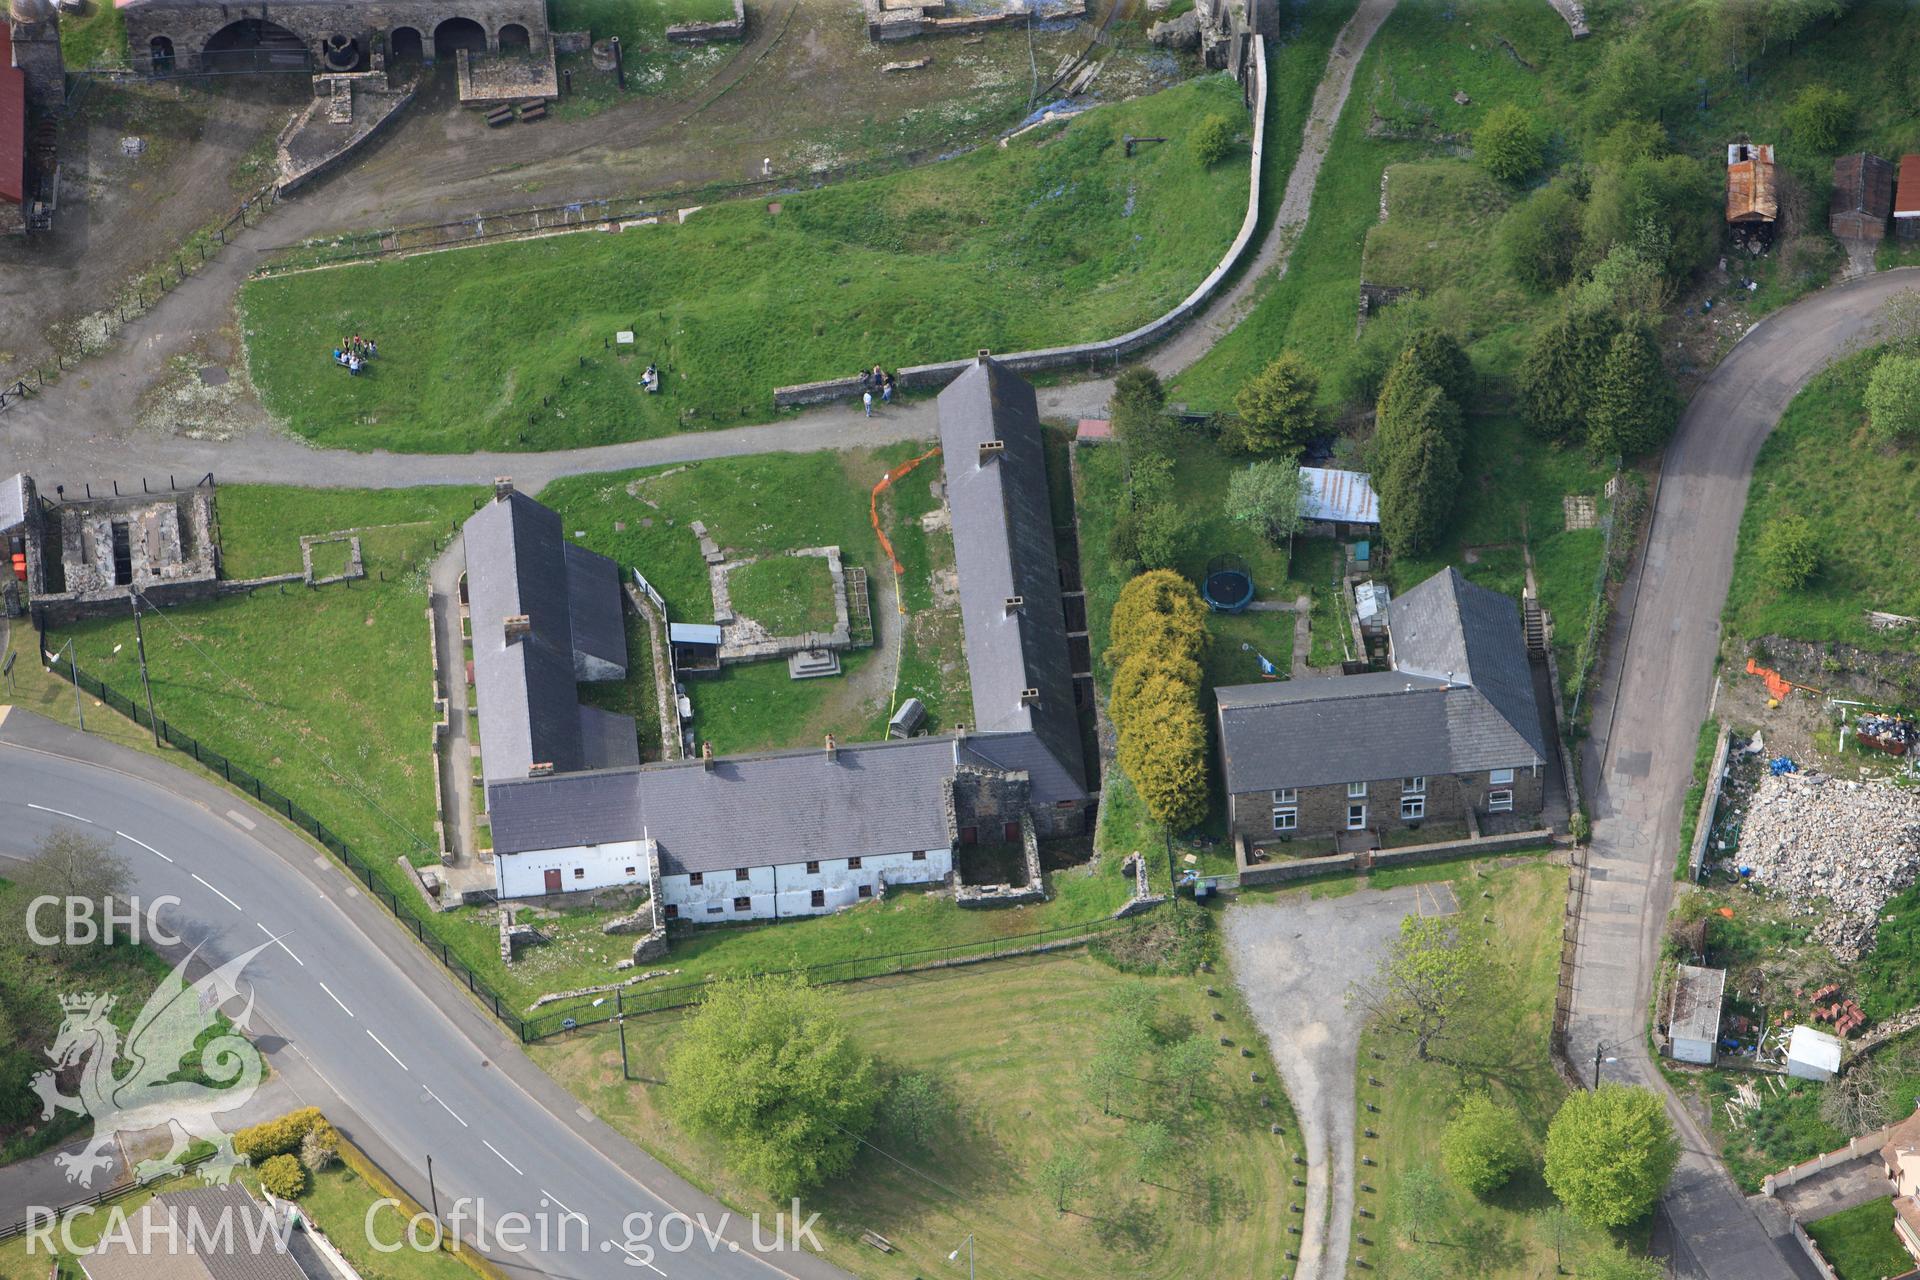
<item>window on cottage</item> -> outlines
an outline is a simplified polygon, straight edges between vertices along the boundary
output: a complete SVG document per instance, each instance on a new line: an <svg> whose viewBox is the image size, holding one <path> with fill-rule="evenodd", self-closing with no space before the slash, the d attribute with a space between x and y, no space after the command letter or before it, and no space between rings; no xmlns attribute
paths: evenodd
<svg viewBox="0 0 1920 1280"><path fill-rule="evenodd" d="M926 861L927 854L925 850L916 850L912 852L911 861Z"/></svg>
<svg viewBox="0 0 1920 1280"><path fill-rule="evenodd" d="M1367 822L1367 806L1363 803L1349 805L1346 825L1348 830L1364 830Z"/></svg>
<svg viewBox="0 0 1920 1280"><path fill-rule="evenodd" d="M750 871L746 868L737 868L734 873L736 882L743 882L750 879Z"/></svg>
<svg viewBox="0 0 1920 1280"><path fill-rule="evenodd" d="M821 907L825 905L824 896L824 891L819 889L811 890L810 899L810 905L814 907Z"/></svg>
<svg viewBox="0 0 1920 1280"><path fill-rule="evenodd" d="M1421 796L1403 796L1400 805L1400 815L1403 820L1418 820L1424 818L1425 804L1425 798Z"/></svg>
<svg viewBox="0 0 1920 1280"><path fill-rule="evenodd" d="M805 864L805 872L811 874L817 874L820 869L820 863L816 860L808 860Z"/></svg>
<svg viewBox="0 0 1920 1280"><path fill-rule="evenodd" d="M1511 784L1514 780L1515 772L1512 768L1490 770L1489 783L1495 785Z"/></svg>
<svg viewBox="0 0 1920 1280"><path fill-rule="evenodd" d="M1423 776L1404 778L1402 784L1402 795L1425 795L1427 790L1427 779Z"/></svg>
<svg viewBox="0 0 1920 1280"><path fill-rule="evenodd" d="M1297 788L1280 788L1272 790L1272 802L1276 805L1292 805L1297 803Z"/></svg>
<svg viewBox="0 0 1920 1280"><path fill-rule="evenodd" d="M848 869L861 869L862 865L862 857L850 857L847 861Z"/></svg>
<svg viewBox="0 0 1920 1280"><path fill-rule="evenodd" d="M864 899L870 899L873 895L873 886L864 884L859 886L858 893L859 898Z"/></svg>
<svg viewBox="0 0 1920 1280"><path fill-rule="evenodd" d="M1363 781L1358 782L1348 782L1347 787L1347 793L1350 799L1365 798L1368 793L1368 784Z"/></svg>
<svg viewBox="0 0 1920 1280"><path fill-rule="evenodd" d="M696 871L689 873L688 881L690 886L699 886L704 884L704 873Z"/></svg>
<svg viewBox="0 0 1920 1280"><path fill-rule="evenodd" d="M719 914L724 912L725 908L721 905L716 904L706 907L707 914Z"/></svg>
<svg viewBox="0 0 1920 1280"><path fill-rule="evenodd" d="M1297 812L1296 808L1274 808L1272 812L1273 830L1281 832L1290 832L1297 829Z"/></svg>
<svg viewBox="0 0 1920 1280"><path fill-rule="evenodd" d="M584 868L577 867L573 869L573 878L578 879L584 878Z"/></svg>
<svg viewBox="0 0 1920 1280"><path fill-rule="evenodd" d="M1513 799L1513 793L1511 789L1490 791L1487 798L1489 812L1511 812L1514 806Z"/></svg>
<svg viewBox="0 0 1920 1280"><path fill-rule="evenodd" d="M665 918L670 920L678 918L679 910L678 906L674 904L665 904L664 913Z"/></svg>
<svg viewBox="0 0 1920 1280"><path fill-rule="evenodd" d="M749 897L743 896L736 896L733 900L733 909L737 912L747 912L751 910L751 902Z"/></svg>
<svg viewBox="0 0 1920 1280"><path fill-rule="evenodd" d="M624 868L624 875L631 877L636 875L636 868L632 866Z"/></svg>

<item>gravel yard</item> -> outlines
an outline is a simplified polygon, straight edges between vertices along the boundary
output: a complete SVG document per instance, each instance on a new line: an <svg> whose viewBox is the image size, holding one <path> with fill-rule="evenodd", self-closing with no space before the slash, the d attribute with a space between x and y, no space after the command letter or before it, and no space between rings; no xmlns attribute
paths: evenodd
<svg viewBox="0 0 1920 1280"><path fill-rule="evenodd" d="M1814 938L1828 946L1842 963L1853 964L1872 946L1880 912L1893 897L1913 884L1920 869L1920 792L1886 783L1859 783L1812 775L1787 774L1763 778L1755 792L1741 831L1737 864L1752 871L1752 881L1823 917L1814 929Z"/></svg>

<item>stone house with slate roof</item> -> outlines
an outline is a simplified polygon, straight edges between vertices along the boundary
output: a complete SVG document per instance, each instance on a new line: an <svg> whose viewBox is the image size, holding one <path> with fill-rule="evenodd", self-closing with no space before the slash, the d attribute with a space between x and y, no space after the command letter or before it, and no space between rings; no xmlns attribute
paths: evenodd
<svg viewBox="0 0 1920 1280"><path fill-rule="evenodd" d="M1518 608L1509 598L1467 582L1450 567L1391 601L1387 611L1391 670L1216 688L1219 739L1232 834L1252 844L1419 826L1422 822L1458 823L1505 814L1538 814L1543 806L1549 753L1535 697Z"/></svg>
<svg viewBox="0 0 1920 1280"><path fill-rule="evenodd" d="M77 1259L85 1280L334 1280L330 1270L273 1209L255 1200L238 1180L221 1185L193 1186L157 1195L127 1218L123 1229L108 1229L98 1244Z"/></svg>
<svg viewBox="0 0 1920 1280"><path fill-rule="evenodd" d="M947 734L889 741L650 764L613 759L612 738L635 742L632 721L578 706L574 682L623 664L617 568L565 541L557 515L504 487L497 501L468 523L467 545L485 776L499 894L511 898L656 880L666 918L718 922L821 914L881 895L888 885L945 881L958 847L1082 832L1090 811L1037 406L1031 385L983 356L939 395L939 416L975 724Z"/></svg>

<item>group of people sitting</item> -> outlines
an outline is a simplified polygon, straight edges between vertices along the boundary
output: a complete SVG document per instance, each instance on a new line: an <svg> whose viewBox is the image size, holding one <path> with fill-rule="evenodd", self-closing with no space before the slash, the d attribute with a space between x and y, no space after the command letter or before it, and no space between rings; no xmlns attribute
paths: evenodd
<svg viewBox="0 0 1920 1280"><path fill-rule="evenodd" d="M350 374L357 374L362 371L365 362L377 355L377 344L373 341L356 334L344 340L333 351L333 359L336 364L346 368Z"/></svg>

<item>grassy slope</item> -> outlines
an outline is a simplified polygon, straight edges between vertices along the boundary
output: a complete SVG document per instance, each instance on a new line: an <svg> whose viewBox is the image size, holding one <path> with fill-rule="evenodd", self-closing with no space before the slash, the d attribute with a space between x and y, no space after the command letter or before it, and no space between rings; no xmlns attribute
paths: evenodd
<svg viewBox="0 0 1920 1280"><path fill-rule="evenodd" d="M88 0L85 10L79 14L63 13L59 16L60 38L63 59L70 70L109 66L122 67L129 65L129 53L124 19L113 0Z"/></svg>
<svg viewBox="0 0 1920 1280"><path fill-rule="evenodd" d="M1841 1280L1878 1280L1882 1277L1903 1274L1911 1269L1912 1260L1895 1232L1891 1197L1884 1197L1809 1224L1806 1229Z"/></svg>
<svg viewBox="0 0 1920 1280"><path fill-rule="evenodd" d="M931 1073L955 1106L931 1154L903 1153L909 1165L930 1171L938 1186L869 1151L849 1175L806 1203L824 1214L828 1260L875 1280L949 1274L948 1252L974 1232L980 1274L1079 1277L1267 1274L1288 1241L1289 1137L1271 1137L1266 1125L1287 1115L1258 1105L1272 1085L1251 1083L1249 1069L1271 1081L1271 1065L1222 1047L1215 1077L1218 1099L1185 1113L1157 1104L1147 1084L1120 1105L1128 1114L1159 1113L1184 1134L1181 1167L1151 1184L1136 1179L1120 1135L1123 1119L1102 1116L1078 1080L1101 1002L1124 978L1095 960L1076 954L843 987L840 1002L859 1042L891 1066ZM710 1144L679 1131L668 1115L665 1086L620 1083L618 1043L609 1035L590 1035L539 1047L534 1058L605 1119L741 1209L773 1207L729 1175ZM1259 1042L1243 1010L1205 998L1199 980L1148 979L1164 1003L1163 1027L1207 1027L1248 1045ZM1063 1149L1084 1153L1096 1170L1093 1183L1063 1218L1030 1183L1035 1167ZM678 1018L668 1014L642 1021L628 1037L636 1075L657 1080L673 1044ZM900 1251L888 1257L853 1242L867 1228L890 1239ZM1215 1007L1228 1019L1216 1027L1206 1020Z"/></svg>
<svg viewBox="0 0 1920 1280"><path fill-rule="evenodd" d="M708 207L686 224L518 243L255 281L242 292L251 370L269 407L302 435L333 446L421 451L575 446L768 418L774 386L841 375L877 361L894 366L955 357L980 346L1009 350L1113 335L1165 310L1214 264L1235 230L1245 169L1231 160L1204 172L1180 139L1205 114L1237 110L1237 87L1220 76L1083 115L1069 126L902 174L782 197L777 216L760 200ZM340 333L375 333L382 353L366 375L350 379L329 362ZM1122 133L1172 136L1177 142L1123 156ZM659 361L667 391L647 397L636 384L647 360ZM638 335L619 355L605 345L621 329Z"/></svg>
<svg viewBox="0 0 1920 1280"><path fill-rule="evenodd" d="M1774 633L1814 641L1837 641L1877 650L1914 648L1911 635L1871 630L1863 615L1868 608L1907 614L1920 613L1920 553L1911 515L1920 504L1920 447L1887 448L1871 442L1865 434L1864 390L1875 356L1869 352L1844 360L1814 380L1792 403L1759 455L1742 524L1725 616L1729 630L1746 640ZM1820 536L1822 562L1817 576L1805 588L1786 592L1769 585L1758 561L1757 539L1773 520L1791 512L1806 517Z"/></svg>
<svg viewBox="0 0 1920 1280"><path fill-rule="evenodd" d="M1499 1280L1550 1274L1556 1250L1555 1224L1545 1210L1554 1203L1536 1164L1547 1126L1567 1091L1549 1060L1548 1037L1558 957L1558 925L1567 872L1549 864L1500 869L1458 881L1456 891L1466 909L1491 915L1503 962L1513 967L1512 1016L1462 1053L1463 1065L1414 1060L1407 1040L1372 1028L1362 1039L1361 1061L1385 1081L1385 1088L1362 1087L1362 1101L1374 1100L1382 1109L1366 1121L1382 1137L1376 1142L1362 1139L1360 1152L1381 1162L1363 1172L1379 1193L1361 1198L1379 1219L1356 1221L1355 1232L1375 1241L1373 1248L1354 1244L1354 1258L1366 1257L1373 1267L1354 1274L1484 1277ZM1463 1093L1484 1091L1518 1110L1537 1160L1484 1202L1447 1184L1449 1201L1434 1243L1414 1244L1405 1239L1392 1210L1396 1180L1409 1167L1426 1166L1440 1174L1439 1144L1445 1120ZM1606 1237L1567 1219L1557 1249L1570 1263ZM1436 1269L1416 1271L1421 1253ZM1384 1063L1372 1067L1369 1053L1384 1054Z"/></svg>

